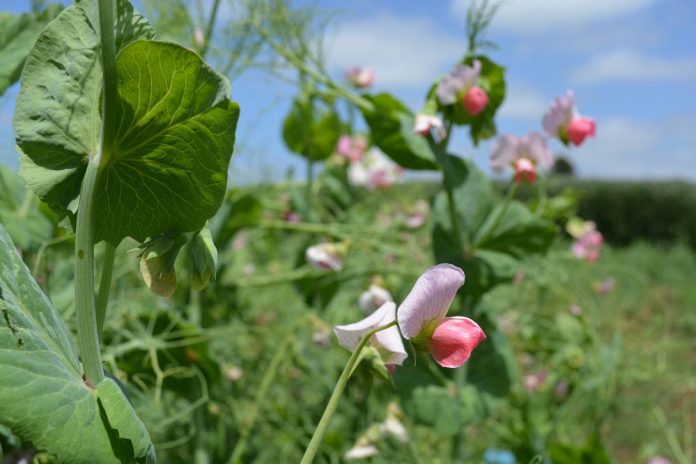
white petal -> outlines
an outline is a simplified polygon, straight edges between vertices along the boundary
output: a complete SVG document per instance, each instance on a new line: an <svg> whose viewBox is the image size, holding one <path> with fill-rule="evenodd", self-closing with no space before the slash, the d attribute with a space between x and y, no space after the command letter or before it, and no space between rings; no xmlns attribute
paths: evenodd
<svg viewBox="0 0 696 464"><path fill-rule="evenodd" d="M346 460L363 459L374 456L378 454L378 450L375 446L371 445L365 446L356 446L347 451L344 457Z"/></svg>
<svg viewBox="0 0 696 464"><path fill-rule="evenodd" d="M450 264L439 264L428 269L419 277L410 293L398 309L398 324L404 337L408 339L417 336L426 324L433 320L441 319L446 315L451 303L459 288L464 284L465 278L464 272L459 268Z"/></svg>

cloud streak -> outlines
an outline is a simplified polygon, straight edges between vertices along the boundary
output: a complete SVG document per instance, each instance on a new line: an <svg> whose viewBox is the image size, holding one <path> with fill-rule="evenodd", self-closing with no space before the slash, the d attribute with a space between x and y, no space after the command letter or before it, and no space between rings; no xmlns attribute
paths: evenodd
<svg viewBox="0 0 696 464"><path fill-rule="evenodd" d="M618 49L599 54L592 58L589 62L572 73L572 78L575 82L584 83L593 83L613 81L632 82L639 82L692 81L696 78L696 58L666 58L650 56L636 50Z"/></svg>

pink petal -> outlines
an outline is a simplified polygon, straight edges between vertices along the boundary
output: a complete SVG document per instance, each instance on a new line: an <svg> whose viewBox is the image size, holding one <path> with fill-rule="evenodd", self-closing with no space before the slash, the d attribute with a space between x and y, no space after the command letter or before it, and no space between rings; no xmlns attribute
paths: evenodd
<svg viewBox="0 0 696 464"><path fill-rule="evenodd" d="M478 87L472 87L466 93L463 100L463 105L466 111L472 116L476 116L482 112L487 106L489 102L489 98L484 90Z"/></svg>
<svg viewBox="0 0 696 464"><path fill-rule="evenodd" d="M596 130L596 125L594 120L586 117L579 116L572 119L568 125L567 131L569 140L575 145L578 146L582 144L586 138L595 136Z"/></svg>
<svg viewBox="0 0 696 464"><path fill-rule="evenodd" d="M442 319L446 314L459 288L464 284L465 278L464 272L459 268L450 264L439 264L428 269L419 277L411 291L400 306L397 313L399 326L404 337L408 339L419 335L426 324L434 320Z"/></svg>
<svg viewBox="0 0 696 464"><path fill-rule="evenodd" d="M437 363L444 367L453 368L459 367L465 363L469 358L472 352L478 345L482 341L486 338L485 334L476 322L466 317L446 317L436 328L430 340L430 350Z"/></svg>
<svg viewBox="0 0 696 464"><path fill-rule="evenodd" d="M533 163L529 159L525 158L521 158L516 161L515 166L515 182L520 183L524 180L533 185L536 180L536 169Z"/></svg>
<svg viewBox="0 0 696 464"><path fill-rule="evenodd" d="M506 134L497 138L493 145L490 157L490 162L491 168L498 172L503 170L507 166L514 162L514 161L517 156L518 147L520 143L520 139L516 136L511 134Z"/></svg>

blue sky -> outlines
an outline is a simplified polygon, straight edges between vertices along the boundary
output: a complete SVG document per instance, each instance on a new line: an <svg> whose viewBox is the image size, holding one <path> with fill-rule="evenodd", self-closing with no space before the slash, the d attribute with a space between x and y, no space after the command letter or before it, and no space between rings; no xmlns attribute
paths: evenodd
<svg viewBox="0 0 696 464"><path fill-rule="evenodd" d="M498 116L499 131L521 134L540 129L540 118L553 97L573 88L580 113L597 119L598 135L569 154L582 177L658 178L696 178L696 1L686 0L507 0L487 36L501 47L490 56L508 68L508 96ZM315 0L311 3L340 12L326 39L329 69L339 77L346 67L357 63L375 68L377 75L376 91L391 91L417 111L429 84L461 57L466 47L464 20L467 0L416 1L412 0ZM281 177L291 166L302 173L302 162L284 148L279 132L294 89L254 70L232 82L232 97L242 105L237 148L233 161L232 182ZM0 162L17 166L10 121L16 88L0 98ZM452 150L487 166L490 141L473 150L463 129L453 139ZM4 1L0 9L19 11L29 9L30 0ZM232 12L230 7L224 7L220 21ZM552 145L555 150L566 151L559 145Z"/></svg>

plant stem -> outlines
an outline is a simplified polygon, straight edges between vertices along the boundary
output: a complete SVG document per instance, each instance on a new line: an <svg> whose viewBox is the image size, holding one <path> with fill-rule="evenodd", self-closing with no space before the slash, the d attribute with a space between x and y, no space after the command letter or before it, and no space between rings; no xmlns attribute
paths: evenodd
<svg viewBox="0 0 696 464"><path fill-rule="evenodd" d="M94 387L103 379L103 371L99 346L94 289L94 200L99 170L99 155L89 161L80 192L80 202L77 215L75 258L75 305L76 309L78 344L86 380Z"/></svg>
<svg viewBox="0 0 696 464"><path fill-rule="evenodd" d="M309 217L311 212L312 196L312 189L314 173L314 161L310 160L306 160L306 180L305 203L306 210L304 213L304 217L307 218Z"/></svg>
<svg viewBox="0 0 696 464"><path fill-rule="evenodd" d="M115 258L115 252L116 248L110 242L105 242L102 267L96 305L97 329L100 339L102 334L107 308Z"/></svg>
<svg viewBox="0 0 696 464"><path fill-rule="evenodd" d="M115 8L113 0L99 0L99 28L101 47L101 62L103 74L103 87L102 118L103 124L101 144L101 167L105 166L109 163L116 131L118 125L115 120L115 109L117 97L117 80L115 62L116 53L115 46Z"/></svg>
<svg viewBox="0 0 696 464"><path fill-rule="evenodd" d="M376 333L387 329L396 325L397 321L393 321L383 326L374 329L363 336L350 358L337 382L337 383L316 429L302 459L300 464L309 464L313 462L320 445L327 430L331 419L336 409L341 396L355 367L359 361L361 352L364 347L367 343Z"/></svg>
<svg viewBox="0 0 696 464"><path fill-rule="evenodd" d="M251 411L245 424L241 431L239 439L236 444L228 464L237 464L242 462L242 457L245 450L247 441L255 423L262 404L272 384L279 367L282 361L287 354L287 349L295 334L295 328L292 328L278 348L267 368L256 395Z"/></svg>
<svg viewBox="0 0 696 464"><path fill-rule="evenodd" d="M513 182L507 193L502 206L500 209L496 210L497 213L490 225L484 229L478 234L474 244L477 246L486 241L493 233L503 217L504 217L515 194L518 186L517 182Z"/></svg>
<svg viewBox="0 0 696 464"><path fill-rule="evenodd" d="M206 29L204 38L204 42L200 52L201 57L205 57L206 54L209 48L210 40L211 39L215 24L218 10L219 8L220 0L214 0L211 13L208 22Z"/></svg>

